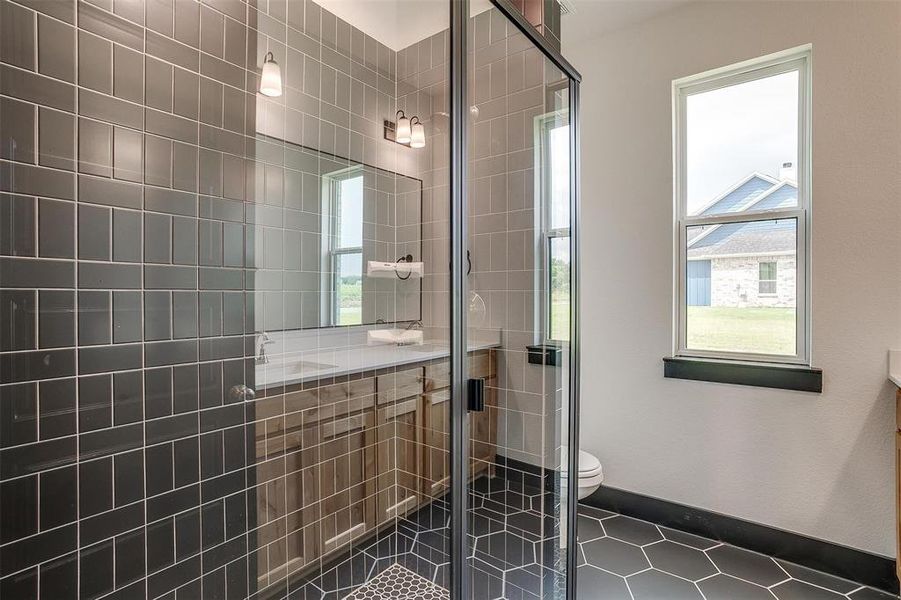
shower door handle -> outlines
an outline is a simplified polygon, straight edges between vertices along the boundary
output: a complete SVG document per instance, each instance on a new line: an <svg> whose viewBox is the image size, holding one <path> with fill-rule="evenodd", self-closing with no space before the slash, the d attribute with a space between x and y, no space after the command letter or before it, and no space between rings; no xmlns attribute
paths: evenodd
<svg viewBox="0 0 901 600"><path fill-rule="evenodd" d="M471 412L480 412L485 410L485 378L473 378L468 380L467 385L467 396L468 404L467 409Z"/></svg>

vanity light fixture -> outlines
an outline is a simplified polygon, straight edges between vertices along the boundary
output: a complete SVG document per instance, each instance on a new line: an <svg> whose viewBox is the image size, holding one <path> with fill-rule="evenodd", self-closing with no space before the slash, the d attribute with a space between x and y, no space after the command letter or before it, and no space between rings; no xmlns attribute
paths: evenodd
<svg viewBox="0 0 901 600"><path fill-rule="evenodd" d="M267 52L263 65L259 91L264 95L270 97L278 97L282 95L282 83L280 69L279 65L275 60L272 52Z"/></svg>
<svg viewBox="0 0 901 600"><path fill-rule="evenodd" d="M411 135L410 144L411 148L421 148L425 146L425 139L424 126L420 121L418 117L414 116L411 120Z"/></svg>
<svg viewBox="0 0 901 600"><path fill-rule="evenodd" d="M411 120L405 116L404 111L399 111L395 114L398 118L396 128L396 137L395 141L400 144L410 144L412 135ZM412 118L417 119L417 116Z"/></svg>
<svg viewBox="0 0 901 600"><path fill-rule="evenodd" d="M418 116L407 117L403 110L398 110L396 114L396 123L388 120L384 120L384 139L413 148L421 148L425 146L425 135L424 126Z"/></svg>

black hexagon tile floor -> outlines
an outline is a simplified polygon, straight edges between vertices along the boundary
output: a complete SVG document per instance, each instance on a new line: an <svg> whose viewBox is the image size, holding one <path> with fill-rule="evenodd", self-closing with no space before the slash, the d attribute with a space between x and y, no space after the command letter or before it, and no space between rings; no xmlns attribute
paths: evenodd
<svg viewBox="0 0 901 600"><path fill-rule="evenodd" d="M580 506L577 553L579 568L577 600L889 600L897 597L813 570L715 541L591 507ZM565 553L559 548L559 532L553 519L542 515L541 507L550 499L539 491L496 479L474 481L470 501L469 563L472 569L472 588L465 596L473 600L539 600L562 599L564 579L559 571ZM449 555L449 510L440 499L399 520L395 531L360 545L346 561L309 582L305 587L290 596L291 600L388 599L446 599Z"/></svg>
<svg viewBox="0 0 901 600"><path fill-rule="evenodd" d="M887 600L897 597L856 583L716 541L589 507L580 506L578 543L582 554L579 561L578 600Z"/></svg>

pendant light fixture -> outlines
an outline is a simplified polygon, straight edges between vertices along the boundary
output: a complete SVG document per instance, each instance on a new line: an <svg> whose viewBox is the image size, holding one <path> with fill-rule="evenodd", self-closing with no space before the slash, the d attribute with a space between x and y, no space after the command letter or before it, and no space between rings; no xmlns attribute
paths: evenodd
<svg viewBox="0 0 901 600"><path fill-rule="evenodd" d="M395 139L397 143L406 145L411 143L412 134L411 125L411 120L407 118L402 110L396 112L397 119L396 132L396 137Z"/></svg>
<svg viewBox="0 0 901 600"><path fill-rule="evenodd" d="M424 126L419 119L417 115L411 118L411 133L410 144L411 148L421 148L425 146L425 139Z"/></svg>
<svg viewBox="0 0 901 600"><path fill-rule="evenodd" d="M259 91L264 95L270 97L278 97L282 95L282 83L280 69L279 65L275 60L272 52L267 52L263 65Z"/></svg>

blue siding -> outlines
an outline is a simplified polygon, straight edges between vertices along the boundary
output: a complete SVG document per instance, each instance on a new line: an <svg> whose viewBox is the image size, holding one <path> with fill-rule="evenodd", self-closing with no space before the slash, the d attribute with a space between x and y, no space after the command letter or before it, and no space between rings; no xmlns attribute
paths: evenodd
<svg viewBox="0 0 901 600"><path fill-rule="evenodd" d="M687 266L687 304L690 306L710 306L711 302L711 260L702 260L700 261L688 261Z"/></svg>
<svg viewBox="0 0 901 600"><path fill-rule="evenodd" d="M798 202L798 193L797 189L794 185L786 184L759 202L753 205L752 209L757 210L796 207Z"/></svg>
<svg viewBox="0 0 901 600"><path fill-rule="evenodd" d="M736 212L749 202L758 197L771 188L775 184L756 176L750 179L701 213L705 215L728 213L729 212Z"/></svg>

